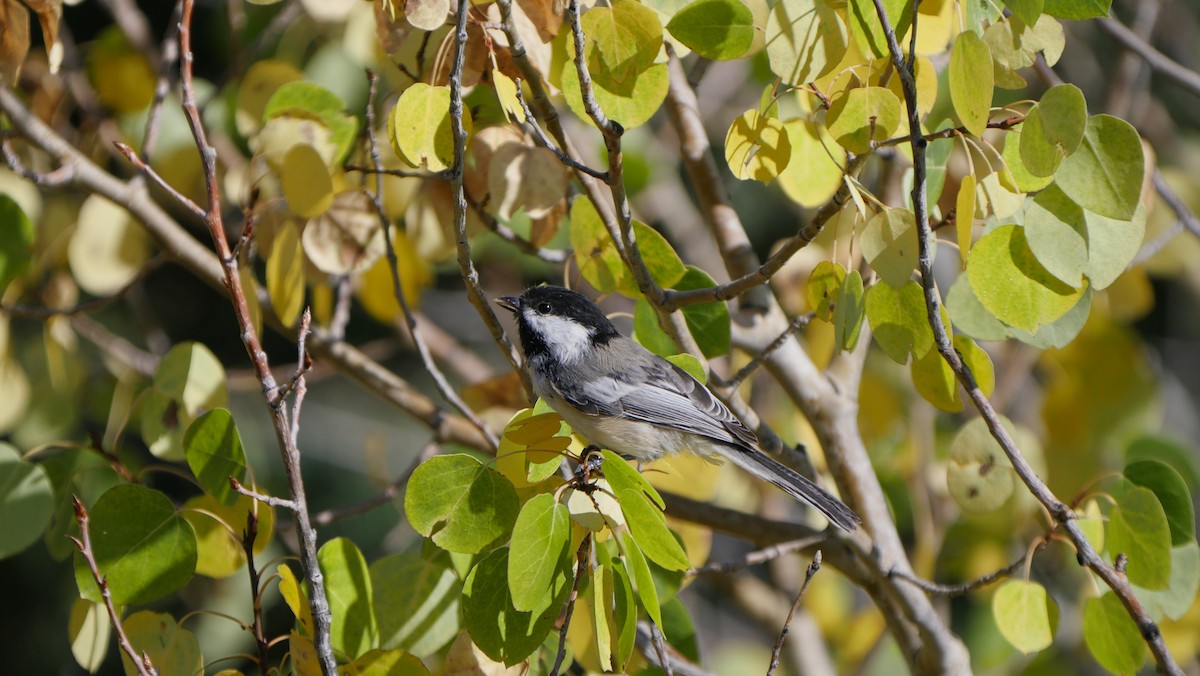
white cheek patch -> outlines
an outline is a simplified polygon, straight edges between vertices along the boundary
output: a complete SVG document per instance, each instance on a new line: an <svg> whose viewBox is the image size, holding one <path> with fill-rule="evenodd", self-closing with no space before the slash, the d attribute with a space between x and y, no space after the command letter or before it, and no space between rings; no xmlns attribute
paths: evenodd
<svg viewBox="0 0 1200 676"><path fill-rule="evenodd" d="M542 337L546 345L557 361L564 362L573 362L580 358L591 348L592 334L591 329L575 321L559 316L538 314L535 310L526 308L524 312L524 318L531 328Z"/></svg>

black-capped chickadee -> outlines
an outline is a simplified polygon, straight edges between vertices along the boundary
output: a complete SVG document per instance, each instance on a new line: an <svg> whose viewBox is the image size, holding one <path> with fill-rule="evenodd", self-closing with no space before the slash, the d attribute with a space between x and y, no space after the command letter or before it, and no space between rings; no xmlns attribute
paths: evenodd
<svg viewBox="0 0 1200 676"><path fill-rule="evenodd" d="M680 368L619 333L597 305L579 293L555 285L531 288L518 297L501 297L496 302L516 316L534 391L590 442L639 460L651 460L681 451L726 458L738 466L817 508L831 523L850 532L861 521L851 509L816 484L760 451L756 435L733 416L726 406L703 385Z"/></svg>

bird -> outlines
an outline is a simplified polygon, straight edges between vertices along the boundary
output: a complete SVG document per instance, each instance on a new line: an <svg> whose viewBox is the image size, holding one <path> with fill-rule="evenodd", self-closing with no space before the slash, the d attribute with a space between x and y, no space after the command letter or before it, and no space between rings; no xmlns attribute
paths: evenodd
<svg viewBox="0 0 1200 676"><path fill-rule="evenodd" d="M757 437L710 390L683 369L621 334L598 306L579 292L552 285L533 286L520 295L496 298L496 303L514 315L534 392L589 442L641 462L683 452L727 459L740 468L776 486L798 500L811 504L838 528L850 532L861 522L855 512L826 490L762 452Z"/></svg>

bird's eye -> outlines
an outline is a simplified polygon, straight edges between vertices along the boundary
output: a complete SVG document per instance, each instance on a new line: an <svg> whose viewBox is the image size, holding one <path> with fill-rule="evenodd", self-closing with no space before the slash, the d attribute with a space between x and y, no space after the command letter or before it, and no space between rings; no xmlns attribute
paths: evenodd
<svg viewBox="0 0 1200 676"><path fill-rule="evenodd" d="M552 307L549 302L543 302L537 305L537 311L542 314L547 314L551 312Z"/></svg>

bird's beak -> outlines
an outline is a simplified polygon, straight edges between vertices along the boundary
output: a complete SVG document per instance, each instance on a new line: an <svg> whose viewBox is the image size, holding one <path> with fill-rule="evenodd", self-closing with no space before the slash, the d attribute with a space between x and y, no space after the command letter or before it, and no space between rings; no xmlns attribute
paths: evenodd
<svg viewBox="0 0 1200 676"><path fill-rule="evenodd" d="M516 315L519 311L520 305L520 298L513 296L506 296L495 299L495 302L500 306L512 313Z"/></svg>

